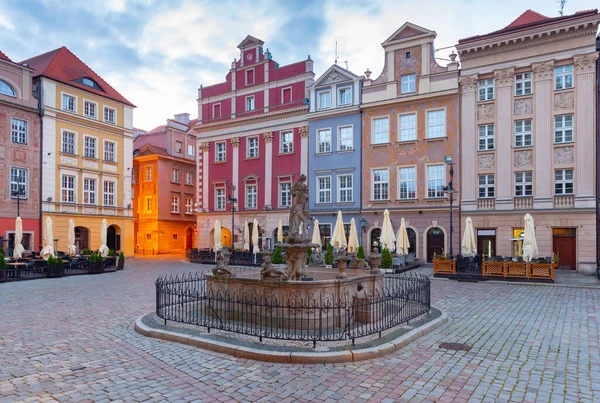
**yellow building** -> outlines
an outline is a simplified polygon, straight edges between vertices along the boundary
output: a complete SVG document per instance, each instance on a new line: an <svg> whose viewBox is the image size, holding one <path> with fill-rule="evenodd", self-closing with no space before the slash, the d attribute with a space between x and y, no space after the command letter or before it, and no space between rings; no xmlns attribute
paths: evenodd
<svg viewBox="0 0 600 403"><path fill-rule="evenodd" d="M47 216L52 217L56 251L66 251L69 219L73 218L76 228L76 245L79 251L86 247L96 251L100 245L101 221L106 218L108 225L107 247L132 256L134 248L134 226L133 222L131 180L133 133L133 105L64 46L22 62L35 70L34 85L44 111L42 135L42 219L44 223Z"/></svg>

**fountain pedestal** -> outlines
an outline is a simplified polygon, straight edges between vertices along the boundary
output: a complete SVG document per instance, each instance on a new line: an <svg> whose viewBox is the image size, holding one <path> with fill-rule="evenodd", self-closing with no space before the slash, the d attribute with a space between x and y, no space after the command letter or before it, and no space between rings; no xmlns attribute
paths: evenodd
<svg viewBox="0 0 600 403"><path fill-rule="evenodd" d="M307 276L307 267L308 249L312 247L317 247L318 245L307 242L297 243L292 244L288 243L284 243L279 245L283 250L284 252L283 256L287 265L287 269L286 273L289 280L301 280L302 278Z"/></svg>

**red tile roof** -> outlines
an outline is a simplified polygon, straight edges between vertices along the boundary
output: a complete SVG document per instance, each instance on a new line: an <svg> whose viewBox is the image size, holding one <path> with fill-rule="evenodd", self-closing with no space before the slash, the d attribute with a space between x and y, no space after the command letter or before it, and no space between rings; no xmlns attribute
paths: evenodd
<svg viewBox="0 0 600 403"><path fill-rule="evenodd" d="M0 59L12 62L12 60L8 57L1 51L0 52Z"/></svg>
<svg viewBox="0 0 600 403"><path fill-rule="evenodd" d="M81 89L131 106L135 106L118 92L67 48L62 47L35 57L26 60L20 63L25 63L36 71L34 77L43 76ZM102 90L89 87L74 80L85 77L90 78L96 82Z"/></svg>
<svg viewBox="0 0 600 403"><path fill-rule="evenodd" d="M530 9L528 9L510 24L503 29L508 29L530 24L542 21L548 20L550 18Z"/></svg>

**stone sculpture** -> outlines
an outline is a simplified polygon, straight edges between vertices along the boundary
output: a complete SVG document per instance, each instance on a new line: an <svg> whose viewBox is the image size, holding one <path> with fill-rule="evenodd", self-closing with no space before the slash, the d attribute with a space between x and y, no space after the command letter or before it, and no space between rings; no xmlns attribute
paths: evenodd
<svg viewBox="0 0 600 403"><path fill-rule="evenodd" d="M316 251L311 254L311 256L309 260L309 266L318 267L325 265L324 261L324 257L323 252L316 252Z"/></svg>
<svg viewBox="0 0 600 403"><path fill-rule="evenodd" d="M233 275L227 266L229 259L229 251L225 248L217 254L217 267L212 269L212 273L215 278L232 278ZM226 252L224 255L224 251Z"/></svg>
<svg viewBox="0 0 600 403"><path fill-rule="evenodd" d="M373 270L377 270L379 265L379 262L381 258L381 254L378 253L378 250L375 246L372 251L369 257L370 259L371 269Z"/></svg>
<svg viewBox="0 0 600 403"><path fill-rule="evenodd" d="M287 280L287 275L282 271L276 268L271 262L271 258L272 252L268 251L264 251L261 253L263 262L261 268L262 266L261 275L261 279L265 280L272 279L283 280Z"/></svg>
<svg viewBox="0 0 600 403"><path fill-rule="evenodd" d="M289 219L289 228L287 242L291 244L297 243L306 242L310 239L305 230L301 235L300 230L301 227L309 217L308 210L308 189L306 183L306 176L302 174L297 182L295 182L291 190L291 194L294 199L294 202L291 208Z"/></svg>

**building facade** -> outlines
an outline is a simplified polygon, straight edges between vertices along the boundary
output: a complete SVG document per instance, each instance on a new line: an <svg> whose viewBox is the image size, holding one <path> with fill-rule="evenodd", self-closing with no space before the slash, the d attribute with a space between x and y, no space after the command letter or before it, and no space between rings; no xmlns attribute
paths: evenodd
<svg viewBox="0 0 600 403"><path fill-rule="evenodd" d="M310 190L309 201L309 210L313 219L318 219L320 228L321 241L324 248L329 241L337 219L337 212L342 211L347 236L348 236L351 219L355 218L356 226L360 227L361 191L362 183L361 160L362 144L361 133L362 125L360 109L361 77L337 65L332 65L309 89L310 104L308 118L309 127L308 180Z"/></svg>
<svg viewBox="0 0 600 403"><path fill-rule="evenodd" d="M575 269L585 273L596 272L596 119L595 108L597 88L596 77L596 63L598 56L595 44L600 17L595 9L553 19L528 10L505 28L491 33L460 40L457 49L461 59L461 152L462 166L461 207L463 216L471 216L476 232L479 252L487 255L519 256L524 214L531 213L535 221L536 235L540 256L560 255L560 267Z"/></svg>
<svg viewBox="0 0 600 403"><path fill-rule="evenodd" d="M0 51L0 179L0 242L7 255L14 247L15 222L17 215L21 215L23 226L23 237L22 244L26 251L40 250L40 170L41 144L40 117L38 113L38 102L34 95L32 78L33 70L23 65L14 62Z"/></svg>
<svg viewBox="0 0 600 403"><path fill-rule="evenodd" d="M225 82L200 88L198 92L198 122L192 127L197 139L197 200L198 206L197 223L198 235L197 244L199 248L211 248L214 242L213 231L216 219L222 222L222 243L240 249L243 245L241 237L245 220L252 223L255 218L258 222L261 248L272 247L279 219L287 227L292 199L290 186L303 174L308 174L307 88L314 81L313 64L311 58L282 67L273 60L269 50L263 51L263 42L249 35L238 47L240 54L239 59L234 59Z"/></svg>
<svg viewBox="0 0 600 403"><path fill-rule="evenodd" d="M42 129L42 221L47 217L52 217L56 250L66 251L68 242L67 236L69 219L73 218L75 225L76 247L80 250L86 248L97 250L100 245L101 222L105 218L108 223L107 246L128 255L133 253L134 241L131 178L133 151L133 105L65 47L22 61L34 70L34 85L38 90L43 112Z"/></svg>
<svg viewBox="0 0 600 403"><path fill-rule="evenodd" d="M134 151L133 186L136 253L150 254L159 253L182 253L196 246L195 188L196 176L195 136L190 134L190 125L196 123L189 120L189 114L178 114L174 120L169 119L166 124L137 136L133 143Z"/></svg>
<svg viewBox="0 0 600 403"><path fill-rule="evenodd" d="M383 71L377 79L370 79L370 72L366 71L362 89L362 181L362 216L368 222L362 243L369 252L373 247L381 248L379 242L384 210L389 209L394 231L399 229L401 218L405 217L410 243L410 252L422 261L431 261L436 253L450 253L450 202L444 188L450 182L450 167L454 172L453 188L458 189L460 173L458 162L459 128L458 63L453 61L444 68L436 63L433 43L437 33L407 22L384 42L385 61ZM453 204L453 253L459 253L459 201Z"/></svg>

